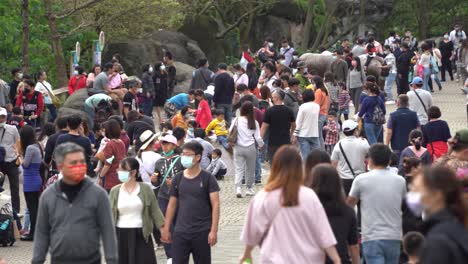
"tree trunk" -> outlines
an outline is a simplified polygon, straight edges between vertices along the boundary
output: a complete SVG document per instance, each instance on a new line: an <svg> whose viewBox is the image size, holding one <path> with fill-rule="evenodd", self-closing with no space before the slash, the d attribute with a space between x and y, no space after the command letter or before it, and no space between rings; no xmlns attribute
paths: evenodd
<svg viewBox="0 0 468 264"><path fill-rule="evenodd" d="M21 12L22 18L22 41L21 45L22 61L22 69L24 73L28 73L29 69L29 48L28 50L29 44L29 0L23 0L22 3L22 8Z"/></svg>
<svg viewBox="0 0 468 264"><path fill-rule="evenodd" d="M303 30L303 37L301 43L301 49L305 51L309 47L310 35L313 24L313 13L315 2L315 0L308 0L308 5L306 17Z"/></svg>
<svg viewBox="0 0 468 264"><path fill-rule="evenodd" d="M56 71L59 87L63 87L67 86L68 81L67 74L67 68L64 57L63 52L63 47L62 49L60 34L56 22L56 17L52 10L52 4L51 0L43 0L49 27L51 32L51 39L55 62Z"/></svg>
<svg viewBox="0 0 468 264"><path fill-rule="evenodd" d="M418 31L419 39L422 40L426 39L428 37L429 19L430 14L431 10L431 5L430 0L419 0L418 12L419 19L417 19L419 23L418 26Z"/></svg>

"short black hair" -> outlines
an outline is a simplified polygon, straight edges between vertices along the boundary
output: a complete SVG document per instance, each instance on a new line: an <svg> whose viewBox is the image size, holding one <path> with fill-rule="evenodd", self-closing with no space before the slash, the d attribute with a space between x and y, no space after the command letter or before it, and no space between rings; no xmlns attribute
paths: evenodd
<svg viewBox="0 0 468 264"><path fill-rule="evenodd" d="M188 106L185 106L180 109L182 110L180 110L182 115L184 115L188 112L189 108Z"/></svg>
<svg viewBox="0 0 468 264"><path fill-rule="evenodd" d="M108 63L105 64L103 68L103 71L107 71L113 68L113 63L108 62Z"/></svg>
<svg viewBox="0 0 468 264"><path fill-rule="evenodd" d="M268 69L269 70L274 73L276 72L276 68L274 64L271 62L270 61L266 62L263 66L263 67Z"/></svg>
<svg viewBox="0 0 468 264"><path fill-rule="evenodd" d="M392 167L398 167L399 163L399 158L398 154L397 154L394 152L392 152L390 159L389 166Z"/></svg>
<svg viewBox="0 0 468 264"><path fill-rule="evenodd" d="M337 117L337 112L335 110L331 110L328 112L328 116L330 116Z"/></svg>
<svg viewBox="0 0 468 264"><path fill-rule="evenodd" d="M409 49L409 44L407 42L403 42L401 45L402 48Z"/></svg>
<svg viewBox="0 0 468 264"><path fill-rule="evenodd" d="M362 45L364 43L364 39L360 37L360 38L357 39L357 43L358 45Z"/></svg>
<svg viewBox="0 0 468 264"><path fill-rule="evenodd" d="M194 130L194 135L196 138L200 138L204 139L206 136L205 130L201 128L197 128L195 129Z"/></svg>
<svg viewBox="0 0 468 264"><path fill-rule="evenodd" d="M194 127L195 129L198 125L198 122L197 124L196 120L189 120L188 123L188 125Z"/></svg>
<svg viewBox="0 0 468 264"><path fill-rule="evenodd" d="M371 146L369 150L369 157L372 161L374 165L379 166L387 167L390 161L391 155L392 153L389 147L381 143L376 143Z"/></svg>
<svg viewBox="0 0 468 264"><path fill-rule="evenodd" d="M420 233L418 232L413 231L406 233L403 238L403 248L405 253L410 256L419 256L419 255L421 251L425 240L424 236Z"/></svg>
<svg viewBox="0 0 468 264"><path fill-rule="evenodd" d="M201 58L203 59L199 59L197 65L199 68L202 67L207 64L208 60L205 58Z"/></svg>
<svg viewBox="0 0 468 264"><path fill-rule="evenodd" d="M182 146L182 150L186 149L191 150L196 154L194 155L202 155L203 151L203 147L199 142L195 141L191 141L187 143L186 143Z"/></svg>
<svg viewBox="0 0 468 264"><path fill-rule="evenodd" d="M428 110L428 118L431 119L435 119L440 118L442 114L440 108L436 106L431 106Z"/></svg>
<svg viewBox="0 0 468 264"><path fill-rule="evenodd" d="M220 64L219 63L217 67L218 69L227 70L227 66L228 67L226 63L221 63Z"/></svg>
<svg viewBox="0 0 468 264"><path fill-rule="evenodd" d="M200 89L198 89L194 91L194 95L197 96L199 96L204 97L205 95L204 96L204 91Z"/></svg>
<svg viewBox="0 0 468 264"><path fill-rule="evenodd" d="M237 87L237 91L239 92L243 92L247 90L249 90L247 86L248 85L243 84L239 84Z"/></svg>
<svg viewBox="0 0 468 264"><path fill-rule="evenodd" d="M79 72L77 73L81 75L82 73L83 75L84 70L85 69L81 66L79 65L75 67L75 70Z"/></svg>
<svg viewBox="0 0 468 264"><path fill-rule="evenodd" d="M212 153L214 153L219 157L223 156L222 155L222 151L219 149L217 148L213 150Z"/></svg>
<svg viewBox="0 0 468 264"><path fill-rule="evenodd" d="M62 117L58 117L55 121L55 124L58 129L61 130L66 129L68 124L68 116L60 116Z"/></svg>
<svg viewBox="0 0 468 264"><path fill-rule="evenodd" d="M180 140L186 136L186 130L185 132L184 128L180 127L175 127L173 130L172 135L178 140Z"/></svg>
<svg viewBox="0 0 468 264"><path fill-rule="evenodd" d="M222 109L216 109L214 112L215 116L225 115L224 114L224 110Z"/></svg>
<svg viewBox="0 0 468 264"><path fill-rule="evenodd" d="M302 94L304 104L305 103L310 102L315 100L315 95L313 91L314 90L308 89L306 89Z"/></svg>
<svg viewBox="0 0 468 264"><path fill-rule="evenodd" d="M186 93L189 95L195 95L195 90L190 90Z"/></svg>
<svg viewBox="0 0 468 264"><path fill-rule="evenodd" d="M20 72L23 70L19 68L14 68L11 70L11 74L14 76L19 72Z"/></svg>
<svg viewBox="0 0 468 264"><path fill-rule="evenodd" d="M170 51L166 51L164 54L164 56L171 60L173 59L173 55Z"/></svg>
<svg viewBox="0 0 468 264"><path fill-rule="evenodd" d="M109 117L109 120L112 120L110 119L117 121L120 127L120 129L123 129L124 127L123 119L119 116L117 115L113 115Z"/></svg>
<svg viewBox="0 0 468 264"><path fill-rule="evenodd" d="M345 135L346 136L350 136L354 135L355 132L357 128L354 129L345 131L343 131L344 136Z"/></svg>
<svg viewBox="0 0 468 264"><path fill-rule="evenodd" d="M75 130L80 126L82 122L82 118L78 115L77 114L73 114L73 115L68 116L67 121L67 125L71 130Z"/></svg>
<svg viewBox="0 0 468 264"><path fill-rule="evenodd" d="M13 114L18 115L20 115L22 113L22 109L19 107L14 106L12 110Z"/></svg>
<svg viewBox="0 0 468 264"><path fill-rule="evenodd" d="M24 83L33 88L34 88L36 84L35 83L35 82L30 79L26 79L24 82ZM24 80L24 77L23 78Z"/></svg>
<svg viewBox="0 0 468 264"><path fill-rule="evenodd" d="M291 87L296 85L300 85L300 81L299 80L295 78L291 78L288 82L289 87Z"/></svg>

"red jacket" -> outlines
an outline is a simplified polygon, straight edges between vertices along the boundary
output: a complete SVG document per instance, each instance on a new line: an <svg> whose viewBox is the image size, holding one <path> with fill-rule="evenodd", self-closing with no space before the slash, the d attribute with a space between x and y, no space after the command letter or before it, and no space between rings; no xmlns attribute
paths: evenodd
<svg viewBox="0 0 468 264"><path fill-rule="evenodd" d="M249 63L254 62L254 60L250 55L248 52L243 52L243 56Z"/></svg>
<svg viewBox="0 0 468 264"><path fill-rule="evenodd" d="M34 95L37 94L37 103L35 108L36 109L30 112L33 112L38 116L40 116L44 109L44 99L42 93L33 90L33 92L26 95L26 99L28 100L32 100ZM16 105L17 107L21 107L24 113L24 117L28 117L31 115L27 113L29 112L25 107L23 100L23 92L22 92L17 96Z"/></svg>
<svg viewBox="0 0 468 264"><path fill-rule="evenodd" d="M73 76L72 76L68 83L68 89L69 95L73 94L76 91L83 88L87 88L86 87L87 78L83 75L80 75L80 77L78 80L77 77L79 75L75 75Z"/></svg>
<svg viewBox="0 0 468 264"><path fill-rule="evenodd" d="M206 128L212 120L211 110L207 101L208 100L203 100L199 103L198 108L196 114L196 121L200 126L201 128L206 129Z"/></svg>

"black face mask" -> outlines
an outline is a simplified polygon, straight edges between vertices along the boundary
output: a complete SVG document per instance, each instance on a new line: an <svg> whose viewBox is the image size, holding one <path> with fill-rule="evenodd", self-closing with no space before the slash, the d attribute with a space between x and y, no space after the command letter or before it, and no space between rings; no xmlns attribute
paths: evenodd
<svg viewBox="0 0 468 264"><path fill-rule="evenodd" d="M31 89L27 88L25 88L24 91L25 94L29 94L31 91Z"/></svg>

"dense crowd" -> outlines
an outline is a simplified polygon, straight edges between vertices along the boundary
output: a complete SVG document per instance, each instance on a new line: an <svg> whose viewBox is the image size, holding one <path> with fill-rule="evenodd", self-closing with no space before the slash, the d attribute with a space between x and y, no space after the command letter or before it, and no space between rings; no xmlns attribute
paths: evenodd
<svg viewBox="0 0 468 264"><path fill-rule="evenodd" d="M1 183L7 176L10 186L11 202L2 208L0 215L0 244L6 245L14 242L14 229L21 233L21 240L34 242L32 263L44 263L49 252L52 263L101 263L100 247L102 242L106 263L156 263L155 248L163 247L169 263L188 263L191 254L195 263L211 263L211 247L217 243L220 214L220 181L234 175L235 197L252 196L241 236L245 249L239 263L252 263L252 249L260 245L261 263L407 263L466 263L468 259L468 129L462 129L452 136L448 123L441 119L443 109L435 105L432 96L435 84L441 92L447 71L452 81L455 75L465 82L462 91L468 95L468 39L460 26L456 25L454 30L443 35L440 44L431 39L420 43L408 30L402 38L392 31L382 46L372 33L357 38L354 45L345 38L332 51L321 48L318 59L331 61L323 72L292 47L288 40L281 40L279 49L269 38L255 54L245 45L236 64L219 63L213 73L207 59L200 59L186 92L175 94L177 71L172 53L166 50L161 62L142 65L141 76L127 76L122 65L125 59L116 53L110 62L94 66L87 74L82 66L76 66L68 85L68 94L87 93L79 112L58 114L61 102L54 93L44 70L30 76L17 69L12 70L13 80L8 84L0 79L0 171ZM22 212L20 206L20 174L23 178L23 191L27 209ZM262 179L262 170L269 163L270 177ZM233 160L233 175L228 174L227 162ZM396 104L395 112L387 113L387 105ZM257 194L254 185L264 185ZM396 84L397 97L392 96Z"/></svg>

